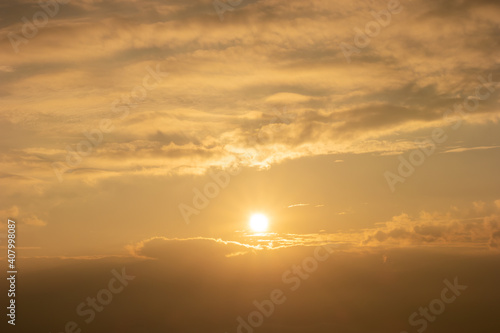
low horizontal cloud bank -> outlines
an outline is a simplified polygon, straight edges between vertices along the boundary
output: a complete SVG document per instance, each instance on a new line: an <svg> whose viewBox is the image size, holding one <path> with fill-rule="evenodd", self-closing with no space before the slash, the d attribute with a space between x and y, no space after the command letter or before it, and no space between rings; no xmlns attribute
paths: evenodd
<svg viewBox="0 0 500 333"><path fill-rule="evenodd" d="M134 256L146 257L166 260L170 258L164 256L173 253L177 256L196 257L203 257L220 258L229 257L241 253L246 253L256 249L256 247L239 243L234 241L224 241L220 239L202 238L202 237L182 239L171 239L163 237L155 237L127 247Z"/></svg>
<svg viewBox="0 0 500 333"><path fill-rule="evenodd" d="M407 214L403 214L393 217L392 220L373 230L365 231L365 238L362 242L363 245L399 245L408 246L419 245L480 247L499 249L500 219L500 212L497 200L491 203L474 202L469 209L459 209L455 206L451 211L444 213L437 213L421 212L418 217L412 218Z"/></svg>
<svg viewBox="0 0 500 333"><path fill-rule="evenodd" d="M446 249L411 249L375 250L368 252L355 252L335 251L313 271L309 273L302 268L305 259L314 255L314 247L297 247L272 251L259 251L231 257L225 256L241 246L228 242L207 241L202 239L174 240L155 238L138 247L139 252L159 259L123 258L80 259L34 258L25 260L25 265L31 268L23 276L23 288L19 289L18 304L27 320L19 320L19 329L63 332L65 323L74 321L85 331L100 333L112 331L128 332L147 331L192 332L199 330L207 332L237 332L239 316L247 320L249 314L257 310L254 302L264 302L275 288L282 291L287 301L276 306L274 311L257 330L264 332L360 332L415 331L416 327L409 324L410 315L440 295L444 279L453 282L456 276L459 284L469 286L436 322L429 322L429 330L464 332L500 329L493 310L500 294L496 286L500 275L498 253L472 251L466 255L458 255ZM123 268L127 276L135 276L120 293L114 294L111 302L101 311L95 311L95 319L89 323L75 311L78 305L99 294L100 290L108 288L110 279L114 278L113 269L121 274ZM300 275L300 288L292 290L297 282L289 279Z"/></svg>

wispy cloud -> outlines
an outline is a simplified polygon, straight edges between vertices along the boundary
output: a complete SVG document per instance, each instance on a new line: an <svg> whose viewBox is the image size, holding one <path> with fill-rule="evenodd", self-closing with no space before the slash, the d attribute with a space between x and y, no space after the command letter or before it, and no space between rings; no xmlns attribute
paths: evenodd
<svg viewBox="0 0 500 333"><path fill-rule="evenodd" d="M288 206L288 208L299 207L309 206L311 204L306 204L301 203L297 204L293 204Z"/></svg>
<svg viewBox="0 0 500 333"><path fill-rule="evenodd" d="M54 154L68 145L76 149L81 131L94 129L101 119L113 117L110 103L129 91L143 76L144 68L160 62L171 75L120 123L99 150L79 168L112 170L112 174L148 173L203 172L210 166L234 164L237 153L252 149L256 152L253 166L266 167L291 159L328 154L378 153L384 155L406 151L414 146L412 142L401 140L399 135L437 126L444 110L460 100L459 96L473 84L478 73L491 72L496 82L500 72L491 56L498 46L491 42L498 22L493 13L500 13L498 3L486 1L467 1L455 6L452 12L445 9L449 2L406 4L412 9L402 11L396 20L365 49L360 57L347 66L337 43L353 38L353 28L364 23L371 10L378 10L375 4L356 4L346 1L332 3L316 0L305 7L299 0L292 0L284 6L278 2L251 2L231 14L236 20L219 21L210 1L198 1L187 3L151 1L143 3L131 1L68 3L29 44L23 45L22 58L13 52L3 52L0 59L2 107L6 110L0 115L0 128L24 149L4 149L1 167L9 173L48 179L54 175L49 164L65 156ZM21 17L34 10L23 2L12 1L5 4L1 36L20 29L22 25ZM498 109L490 101L466 120L475 123L498 119ZM293 105L290 121L272 121L273 108ZM460 41L454 38L456 29L461 29L463 17L469 17L468 32ZM452 48L455 55L444 64L440 56ZM26 167L14 168L11 160L27 160ZM5 37L0 43L3 49L10 50L9 40ZM261 137L257 145L250 139L256 132ZM35 154L43 148L47 154ZM480 40L467 36L481 36Z"/></svg>
<svg viewBox="0 0 500 333"><path fill-rule="evenodd" d="M486 150L491 149L500 148L500 146L481 146L477 147L465 147L455 148L444 151L444 153L457 153L469 151L478 150Z"/></svg>

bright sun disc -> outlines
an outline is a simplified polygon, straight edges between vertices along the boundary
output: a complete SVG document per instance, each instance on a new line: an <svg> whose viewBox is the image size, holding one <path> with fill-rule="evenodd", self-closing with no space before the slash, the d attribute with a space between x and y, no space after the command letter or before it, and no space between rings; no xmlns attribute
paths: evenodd
<svg viewBox="0 0 500 333"><path fill-rule="evenodd" d="M268 219L265 215L261 214L253 214L250 219L250 228L255 232L263 232L267 230L268 226Z"/></svg>

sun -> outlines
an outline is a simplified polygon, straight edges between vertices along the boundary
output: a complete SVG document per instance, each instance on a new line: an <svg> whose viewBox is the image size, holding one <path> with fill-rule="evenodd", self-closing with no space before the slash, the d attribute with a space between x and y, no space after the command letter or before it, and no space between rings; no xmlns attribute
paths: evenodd
<svg viewBox="0 0 500 333"><path fill-rule="evenodd" d="M264 232L267 230L268 226L268 219L265 215L258 213L257 214L253 214L250 219L250 228L255 232Z"/></svg>

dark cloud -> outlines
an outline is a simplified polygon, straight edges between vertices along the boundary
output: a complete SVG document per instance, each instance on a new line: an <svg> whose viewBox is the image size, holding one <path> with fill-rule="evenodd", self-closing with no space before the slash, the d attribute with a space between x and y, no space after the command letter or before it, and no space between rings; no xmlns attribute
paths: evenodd
<svg viewBox="0 0 500 333"><path fill-rule="evenodd" d="M225 257L252 252L253 248L249 246L235 242L228 242L218 239L201 238L185 239L170 239L159 237L141 242L130 249L136 255L165 260L169 260L174 256L179 260L182 258L194 258L197 260L202 260L205 258L211 260L221 259Z"/></svg>
<svg viewBox="0 0 500 333"><path fill-rule="evenodd" d="M316 332L365 332L410 331L416 328L408 323L409 316L441 295L445 279L452 281L457 277L459 284L468 286L434 323L429 323L429 330L451 330L458 332L484 331L497 329L494 313L487 310L494 308L498 290L496 286L499 277L498 256L478 253L465 256L437 250L395 250L365 254L335 252L304 280L296 291L291 290L292 283L282 281L282 275L294 265L301 265L302 260L312 255L312 248L302 248L291 255L276 252L226 258L222 256L198 253L208 247L196 245L199 240L186 241L186 246L195 246L188 252L183 252L179 243L168 241L169 245L150 242L155 252L163 252L169 260L142 260L126 258L74 259L39 258L24 260L30 268L30 274L23 276L23 283L18 298L18 310L24 314L18 318L16 328L28 331L34 329L55 332L63 331L67 321L75 321L84 331L101 332L118 331L125 332L147 331L192 332L202 330L209 332L236 332L239 316L245 318L256 309L253 302L268 299L272 290L281 289L286 299L258 329L262 332ZM75 311L77 306L107 287L114 270L121 272L123 268L127 275L136 277L119 293L114 295L112 300L88 325ZM192 261L192 265L183 265L184 259L190 255L200 259Z"/></svg>

